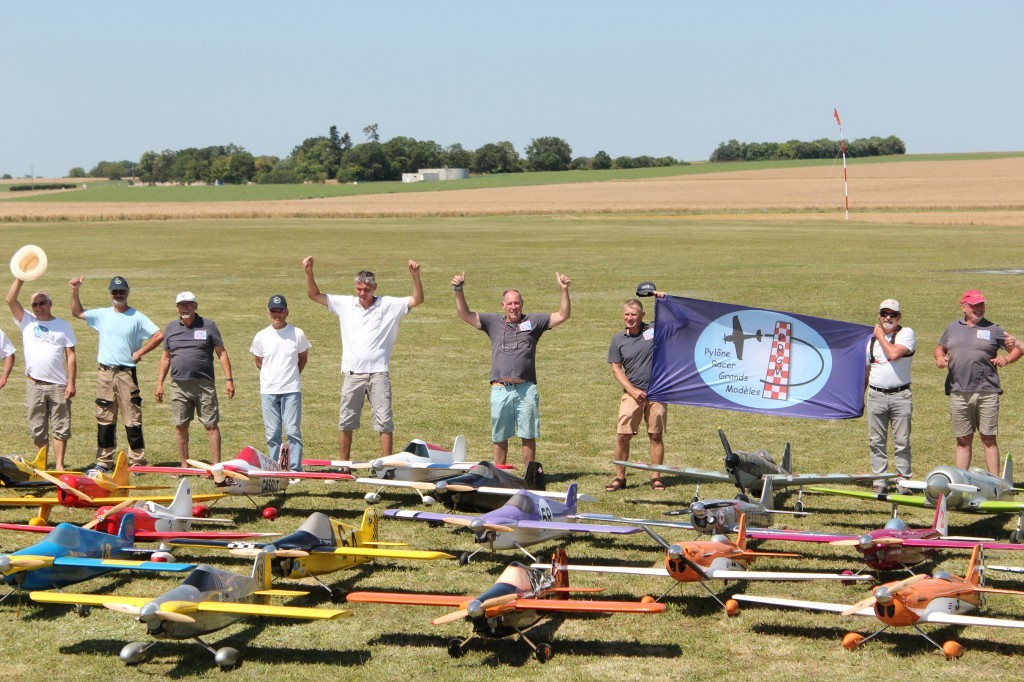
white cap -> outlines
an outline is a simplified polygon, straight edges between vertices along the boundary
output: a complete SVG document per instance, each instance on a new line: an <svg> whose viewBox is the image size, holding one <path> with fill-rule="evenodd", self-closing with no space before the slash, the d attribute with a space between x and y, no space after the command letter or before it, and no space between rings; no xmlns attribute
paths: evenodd
<svg viewBox="0 0 1024 682"><path fill-rule="evenodd" d="M898 301L894 299L885 299L879 306L879 310L890 310L897 313L901 312L900 305Z"/></svg>
<svg viewBox="0 0 1024 682"><path fill-rule="evenodd" d="M197 302L197 299L194 293L190 291L183 291L177 295L176 300L176 304L184 302Z"/></svg>

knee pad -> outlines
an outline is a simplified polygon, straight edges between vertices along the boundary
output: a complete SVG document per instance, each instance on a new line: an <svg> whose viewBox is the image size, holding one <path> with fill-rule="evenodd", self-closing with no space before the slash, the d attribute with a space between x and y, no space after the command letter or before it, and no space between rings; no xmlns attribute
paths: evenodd
<svg viewBox="0 0 1024 682"><path fill-rule="evenodd" d="M116 445L116 424L97 424L97 441L98 447L102 449L109 448L114 448Z"/></svg>
<svg viewBox="0 0 1024 682"><path fill-rule="evenodd" d="M144 450L145 448L142 426L142 425L125 426L125 429L129 446L131 450L136 452Z"/></svg>

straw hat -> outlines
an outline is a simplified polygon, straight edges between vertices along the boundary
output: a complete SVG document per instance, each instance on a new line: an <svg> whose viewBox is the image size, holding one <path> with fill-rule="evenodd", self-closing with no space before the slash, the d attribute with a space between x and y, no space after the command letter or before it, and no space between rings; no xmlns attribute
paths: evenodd
<svg viewBox="0 0 1024 682"><path fill-rule="evenodd" d="M10 262L10 269L15 278L24 281L31 281L42 277L46 271L48 263L46 254L39 246L29 244L22 247L15 253Z"/></svg>

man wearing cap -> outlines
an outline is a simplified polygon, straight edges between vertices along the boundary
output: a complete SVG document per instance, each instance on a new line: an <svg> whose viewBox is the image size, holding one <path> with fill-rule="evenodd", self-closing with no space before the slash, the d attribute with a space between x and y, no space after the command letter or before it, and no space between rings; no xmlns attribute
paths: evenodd
<svg viewBox="0 0 1024 682"><path fill-rule="evenodd" d="M968 470L971 461L974 431L979 432L984 448L986 469L993 475L999 475L1000 454L997 443L999 397L1002 392L997 369L1014 362L1023 354L1015 338L1000 327L985 318L986 300L979 290L970 290L963 293L960 303L964 318L950 322L934 350L937 367L947 369L946 392L950 397L950 412L956 444L955 466ZM998 354L1000 347L1008 352L1003 355Z"/></svg>
<svg viewBox="0 0 1024 682"><path fill-rule="evenodd" d="M464 322L488 335L491 343L492 361L489 379L494 463L502 466L506 463L509 439L514 436L521 438L524 467L536 459L536 439L539 435L539 395L536 384L536 346L544 332L558 326L570 318L571 306L569 294L570 278L557 272L556 280L560 288L560 310L550 314L523 314L523 298L518 290L508 289L502 295L503 316L493 313L477 313L469 310L464 294L465 271L454 276L451 282L455 295L457 313Z"/></svg>
<svg viewBox="0 0 1024 682"><path fill-rule="evenodd" d="M896 469L900 477L911 478L911 421L912 413L911 364L916 345L915 335L913 329L899 325L902 319L900 303L894 299L885 299L879 306L878 319L867 347L866 362L867 404L870 462L873 474L886 474L888 469L887 442L891 428ZM875 493L884 493L888 486L883 479L872 484Z"/></svg>
<svg viewBox="0 0 1024 682"><path fill-rule="evenodd" d="M85 310L80 302L80 289L85 277L79 276L70 280L72 316L84 321L98 332L98 355L96 412L98 445L96 468L103 471L111 471L114 465L117 448L116 428L118 412L123 420L129 448L128 454L131 465L146 465L145 446L142 425L142 399L137 379L137 364L143 356L160 345L164 334L146 315L128 305L129 285L123 277L115 276L107 286L113 307Z"/></svg>
<svg viewBox="0 0 1024 682"><path fill-rule="evenodd" d="M78 341L69 322L54 317L51 312L52 301L46 291L36 291L30 296L32 312L26 311L18 300L24 281L16 278L9 289L6 299L14 319L21 331L25 356L27 417L30 436L36 448L48 448L51 428L53 435L56 470L63 470L67 442L71 434L71 398L75 396L77 369L75 346Z"/></svg>
<svg viewBox="0 0 1024 682"><path fill-rule="evenodd" d="M164 382L169 369L171 376L171 402L172 420L175 426L178 454L182 466L188 466L189 450L189 429L191 421L196 415L207 430L212 461L217 464L221 458L221 435L219 427L219 408L214 373L213 354L217 355L225 375L226 391L229 399L233 398L235 390L230 361L217 325L213 321L197 315L198 301L193 291L183 291L176 296L176 304L179 317L167 324L163 338L163 353L159 365L155 395L157 402L162 404L164 395Z"/></svg>
<svg viewBox="0 0 1024 682"><path fill-rule="evenodd" d="M280 459L282 447L282 430L287 439L290 470L297 472L301 471L303 444L301 430L301 374L308 361L308 351L311 345L302 330L286 322L289 312L285 296L275 295L268 300L268 314L271 324L256 334L250 349L260 373L261 404L269 456L276 460ZM290 483L295 483L302 479L293 479Z"/></svg>
<svg viewBox="0 0 1024 682"><path fill-rule="evenodd" d="M413 285L413 295L406 297L375 296L377 285L374 273L362 270L355 277L356 296L322 294L314 279L313 268L314 259L310 256L303 261L309 298L326 307L339 317L342 345L341 371L344 376L339 422L339 451L341 460L349 460L353 431L359 428L364 397L368 397L374 421L374 429L379 432L382 456L387 456L393 453L393 423L389 362L401 319L425 300L420 279L420 264L412 259L407 262Z"/></svg>

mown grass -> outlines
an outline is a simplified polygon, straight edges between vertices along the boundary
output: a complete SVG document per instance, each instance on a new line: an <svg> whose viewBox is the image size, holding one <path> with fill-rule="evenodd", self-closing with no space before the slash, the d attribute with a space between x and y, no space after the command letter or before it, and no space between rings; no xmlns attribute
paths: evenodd
<svg viewBox="0 0 1024 682"><path fill-rule="evenodd" d="M914 372L914 462L918 476L953 459L942 373L931 362L931 350L967 287L985 291L992 319L1019 335L1024 328L1017 276L969 272L1020 267L1024 232L976 227L865 225L823 219L817 224L789 225L783 219L742 222L577 216L441 219L190 221L43 224L2 228L2 253L32 242L46 249L51 267L39 285L51 291L57 312L67 318L69 278L85 274L84 306L107 305L106 285L115 273L130 280L133 304L162 326L175 315L174 294L187 288L199 294L200 312L219 323L233 362L238 395L230 402L221 394L225 454L262 441L257 372L247 350L254 334L266 324L265 301L274 292L288 297L292 322L305 329L313 344L304 380L304 434L309 458L336 455L339 345L337 318L305 297L301 258L315 254L317 279L324 291L346 293L356 270L375 270L382 294L410 294L407 258L421 261L427 302L403 321L392 363L398 445L418 436L446 446L457 433L466 434L472 455L485 459L490 452L486 381L489 359L486 337L457 319L448 282L454 272L467 271L466 297L474 311L496 310L504 287L520 288L528 312L557 308L556 270L572 276L573 319L544 337L538 354L543 429L538 451L554 488L574 481L601 498L586 511L653 517L687 504L694 488L678 482L655 494L635 472L625 492L607 495L618 390L606 363L608 341L621 325L621 304L644 279L673 294L870 323L879 300L898 297L919 340ZM939 628L937 639L958 638L969 650L961 663L949 664L914 632L886 633L862 651L847 654L838 644L846 630L873 631L875 622L752 607L728 621L696 585L673 590L664 615L574 619L541 630L538 639L554 643L555 659L541 667L523 645L508 640L474 644L464 658L452 661L443 648L449 637L467 634L462 624L432 627L436 609L354 604L356 617L334 623L300 624L254 621L208 637L242 649L244 667L233 675L301 679L340 673L352 678L651 679L685 672L715 679L820 679L825 671L842 678L912 680L955 674L965 665L979 679L1014 680L1016 656L1024 637L1009 630ZM17 603L12 596L0 609L8 621L3 677L39 676L60 669L62 678L220 677L211 657L191 643L158 643L154 661L126 670L115 656L125 642L145 638L141 627L125 616L100 610L84 621L63 608ZM858 471L868 468L865 421L821 422L671 406L667 442L668 463L718 469L723 455L714 429L722 425L737 449L765 448L776 455L791 440L797 472ZM481 555L468 566L387 562L381 567L328 576L327 581L347 589L433 590L474 595L488 586L514 554ZM271 526L247 500L227 499L215 507L247 527L289 532L313 509L354 523L363 510L362 487L303 482L278 501L282 518ZM84 467L93 460L96 334L76 320L80 369L69 464ZM885 523L886 507L815 496L805 501L815 515L786 524L853 533ZM650 540L637 536L622 540L580 538L567 543L570 557L583 562L656 565L662 555ZM152 400L158 356L150 355L140 365L149 460L167 465L176 461L169 409ZM28 453L22 382L15 377L0 393L0 441L8 452ZM718 594L737 591L853 603L867 593L863 588L822 585L713 585ZM1000 437L1004 452L1021 452L1021 365L1002 370L1005 391ZM383 538L457 552L470 547L463 534L409 523L385 522ZM761 559L757 568L836 570L857 565L853 551L817 546L803 549L806 561ZM608 598L635 599L670 588L665 581L574 575L578 584L606 586ZM175 579L124 576L88 582L72 590L151 595L167 589ZM954 533L1007 537L1010 520L953 514ZM990 600L990 614L1024 619L1024 602L999 595ZM178 557L249 570L245 561L183 550ZM366 459L377 452L376 436L365 427L356 434L355 451ZM0 550L11 551L34 540L0 531ZM967 556L949 553L938 566L962 572ZM736 491L725 485L701 487L704 497L731 497ZM55 510L54 520L85 521L85 511ZM205 435L193 427L193 455L206 456ZM385 494L386 504L416 506L416 496ZM910 523L927 525L930 511L906 511ZM315 590L296 604L324 605L324 592ZM28 511L0 511L4 521L26 520ZM634 452L643 459L647 442L639 436ZM1024 561L1004 554L1005 564Z"/></svg>

